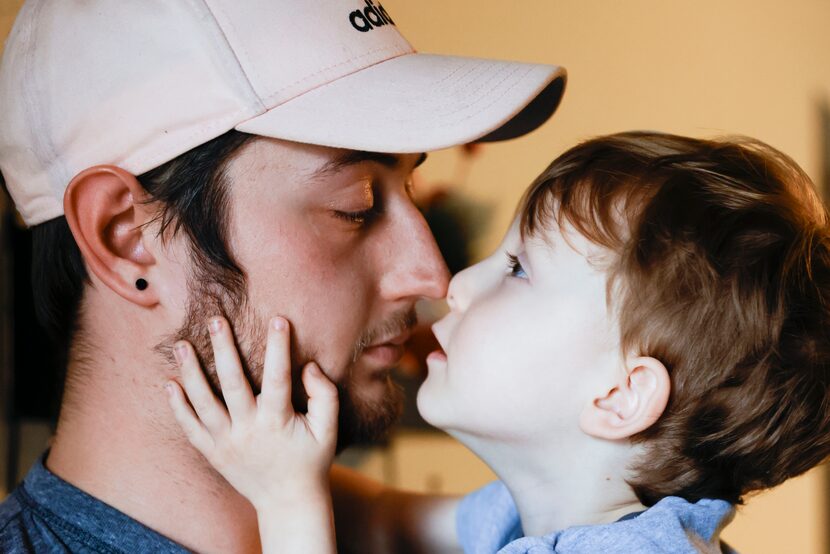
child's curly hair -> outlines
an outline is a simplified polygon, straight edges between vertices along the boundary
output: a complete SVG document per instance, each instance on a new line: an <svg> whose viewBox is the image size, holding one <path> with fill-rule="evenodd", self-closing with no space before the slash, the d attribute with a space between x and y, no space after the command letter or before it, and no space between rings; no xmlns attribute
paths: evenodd
<svg viewBox="0 0 830 554"><path fill-rule="evenodd" d="M645 506L675 494L691 501L706 497L738 503L746 493L776 485L821 463L830 453L830 238L827 213L806 174L786 155L763 143L751 139L701 140L651 132L630 132L592 139L575 147L556 159L529 189L522 205L522 233L531 235L552 222L568 222L588 238L616 254L609 270L609 299L619 319L624 351L660 359L670 371L672 389L668 406L658 422L632 439L645 447L633 469L632 487Z"/></svg>

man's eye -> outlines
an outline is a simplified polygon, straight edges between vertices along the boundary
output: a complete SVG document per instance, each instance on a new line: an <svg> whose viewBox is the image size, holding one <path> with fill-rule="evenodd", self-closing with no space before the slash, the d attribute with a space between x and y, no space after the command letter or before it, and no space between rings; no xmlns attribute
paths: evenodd
<svg viewBox="0 0 830 554"><path fill-rule="evenodd" d="M508 261L508 266L510 271L509 275L512 277L527 278L527 275L519 260L517 256L507 253Z"/></svg>
<svg viewBox="0 0 830 554"><path fill-rule="evenodd" d="M378 213L377 209L374 206L368 209L353 212L334 210L333 213L337 218L356 225L366 225L372 222L377 217Z"/></svg>

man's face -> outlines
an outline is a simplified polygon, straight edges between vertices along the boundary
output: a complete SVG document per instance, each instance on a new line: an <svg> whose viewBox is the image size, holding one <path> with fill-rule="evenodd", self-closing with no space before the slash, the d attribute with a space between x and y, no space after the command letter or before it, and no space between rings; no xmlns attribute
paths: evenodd
<svg viewBox="0 0 830 554"><path fill-rule="evenodd" d="M398 361L414 319L413 305L419 297L440 298L444 296L449 274L425 222L410 198L411 174L422 155L369 154L267 139L256 139L242 148L227 165L230 252L246 275L247 297L240 307L229 306L227 301L234 291L219 291L202 286L198 273L192 284L187 318L192 328L186 326L180 334L193 342L203 360L212 360L203 325L205 318L220 311L229 316L254 385L260 384L266 321L277 314L292 322L295 388L299 388L299 367L314 359L341 390L341 443L368 440L384 431L399 413L399 398L388 372ZM304 401L301 394L294 402L301 408Z"/></svg>

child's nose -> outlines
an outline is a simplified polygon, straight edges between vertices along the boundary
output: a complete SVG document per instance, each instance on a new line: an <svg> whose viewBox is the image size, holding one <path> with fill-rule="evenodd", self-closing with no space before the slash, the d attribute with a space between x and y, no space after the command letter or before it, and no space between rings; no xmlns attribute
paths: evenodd
<svg viewBox="0 0 830 554"><path fill-rule="evenodd" d="M451 311L456 312L462 312L467 309L472 295L471 286L473 272L476 266L469 267L453 276L448 287L447 299L447 303Z"/></svg>
<svg viewBox="0 0 830 554"><path fill-rule="evenodd" d="M462 273L458 273L451 279L448 287L447 298L447 303L450 311L455 312L460 311L461 308L459 304L458 288L459 290L458 278Z"/></svg>

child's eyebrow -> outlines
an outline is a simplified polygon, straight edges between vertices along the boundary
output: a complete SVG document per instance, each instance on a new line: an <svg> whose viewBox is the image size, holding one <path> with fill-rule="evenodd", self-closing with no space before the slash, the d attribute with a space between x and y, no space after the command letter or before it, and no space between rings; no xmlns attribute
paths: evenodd
<svg viewBox="0 0 830 554"><path fill-rule="evenodd" d="M558 232L563 239L567 241L558 224L554 223L555 228L550 228L546 225L542 226L538 226L531 230L523 228L520 231L522 242L528 245L535 244L539 249L556 250L556 242L550 233Z"/></svg>

